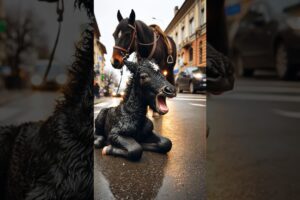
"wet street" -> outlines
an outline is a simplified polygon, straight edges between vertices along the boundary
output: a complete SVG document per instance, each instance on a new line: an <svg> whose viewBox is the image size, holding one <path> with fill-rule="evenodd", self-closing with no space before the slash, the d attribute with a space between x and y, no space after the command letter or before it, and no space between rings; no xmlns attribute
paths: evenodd
<svg viewBox="0 0 300 200"><path fill-rule="evenodd" d="M292 200L300 199L299 190L300 192L299 175L300 162L299 145L300 137L299 132L300 110L300 86L299 82L292 82L272 80L261 80L253 78L247 79L237 80L235 90L219 96L210 96L208 99L208 112L207 118L210 129L210 134L207 143L207 183L208 199L215 200L231 199L248 200L264 200L268 199L277 200L287 199Z"/></svg>
<svg viewBox="0 0 300 200"><path fill-rule="evenodd" d="M94 168L94 190L95 200L126 199L157 199L162 200L166 199L183 200L181 199L197 200L205 198L205 172L206 136L206 96L199 94L180 94L175 98L167 101L170 110L168 114L157 119L150 118L154 123L155 130L162 135L171 139L173 146L171 151L166 155L162 155L150 152L144 152L142 159L138 162L131 162L121 158L106 156L101 156L101 150L94 150L94 157L95 161ZM103 107L110 107L118 104L119 99L114 98L96 105L94 111L96 116ZM147 115L151 116L152 112Z"/></svg>

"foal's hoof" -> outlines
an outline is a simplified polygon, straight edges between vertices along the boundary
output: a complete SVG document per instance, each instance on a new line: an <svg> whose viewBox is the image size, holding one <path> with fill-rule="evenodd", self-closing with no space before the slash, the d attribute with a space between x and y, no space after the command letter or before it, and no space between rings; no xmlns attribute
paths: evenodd
<svg viewBox="0 0 300 200"><path fill-rule="evenodd" d="M109 155L109 151L110 152L112 148L110 144L109 146L105 146L102 150L102 155Z"/></svg>

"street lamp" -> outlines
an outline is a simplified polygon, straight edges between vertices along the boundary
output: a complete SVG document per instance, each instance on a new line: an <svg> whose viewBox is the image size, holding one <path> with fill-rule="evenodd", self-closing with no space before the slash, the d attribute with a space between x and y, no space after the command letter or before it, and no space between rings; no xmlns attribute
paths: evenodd
<svg viewBox="0 0 300 200"><path fill-rule="evenodd" d="M167 76L168 75L168 71L166 70L164 70L163 73L164 76Z"/></svg>

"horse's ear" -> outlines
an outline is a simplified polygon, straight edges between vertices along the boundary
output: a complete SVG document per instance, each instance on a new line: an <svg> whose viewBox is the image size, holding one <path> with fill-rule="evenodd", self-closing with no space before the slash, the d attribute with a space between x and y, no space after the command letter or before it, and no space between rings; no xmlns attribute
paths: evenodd
<svg viewBox="0 0 300 200"><path fill-rule="evenodd" d="M135 22L135 12L132 8L129 18L129 22L132 26Z"/></svg>
<svg viewBox="0 0 300 200"><path fill-rule="evenodd" d="M120 10L118 10L117 17L119 22L123 20L123 18L121 14Z"/></svg>
<svg viewBox="0 0 300 200"><path fill-rule="evenodd" d="M138 64L137 63L126 60L124 60L124 64L126 65L128 69L131 73L135 74L138 68Z"/></svg>

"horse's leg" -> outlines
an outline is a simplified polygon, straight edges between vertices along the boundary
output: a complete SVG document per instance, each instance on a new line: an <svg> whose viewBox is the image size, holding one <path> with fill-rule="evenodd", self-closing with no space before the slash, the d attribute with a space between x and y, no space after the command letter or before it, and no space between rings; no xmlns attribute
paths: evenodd
<svg viewBox="0 0 300 200"><path fill-rule="evenodd" d="M166 153L170 151L172 147L172 143L169 139L158 134L154 132L152 132L148 137L144 139L141 143L143 150L148 151L150 151L160 153Z"/></svg>
<svg viewBox="0 0 300 200"><path fill-rule="evenodd" d="M171 69L173 70L170 70L168 75L170 76L166 78L169 78L167 80L173 85L175 85L175 82L173 69L174 65Z"/></svg>
<svg viewBox="0 0 300 200"><path fill-rule="evenodd" d="M137 143L133 138L122 136L118 134L114 134L110 136L109 135L108 139L111 145L107 146L103 148L102 153L104 155L112 155L126 158L133 161L139 160L141 158L143 150L140 144Z"/></svg>

